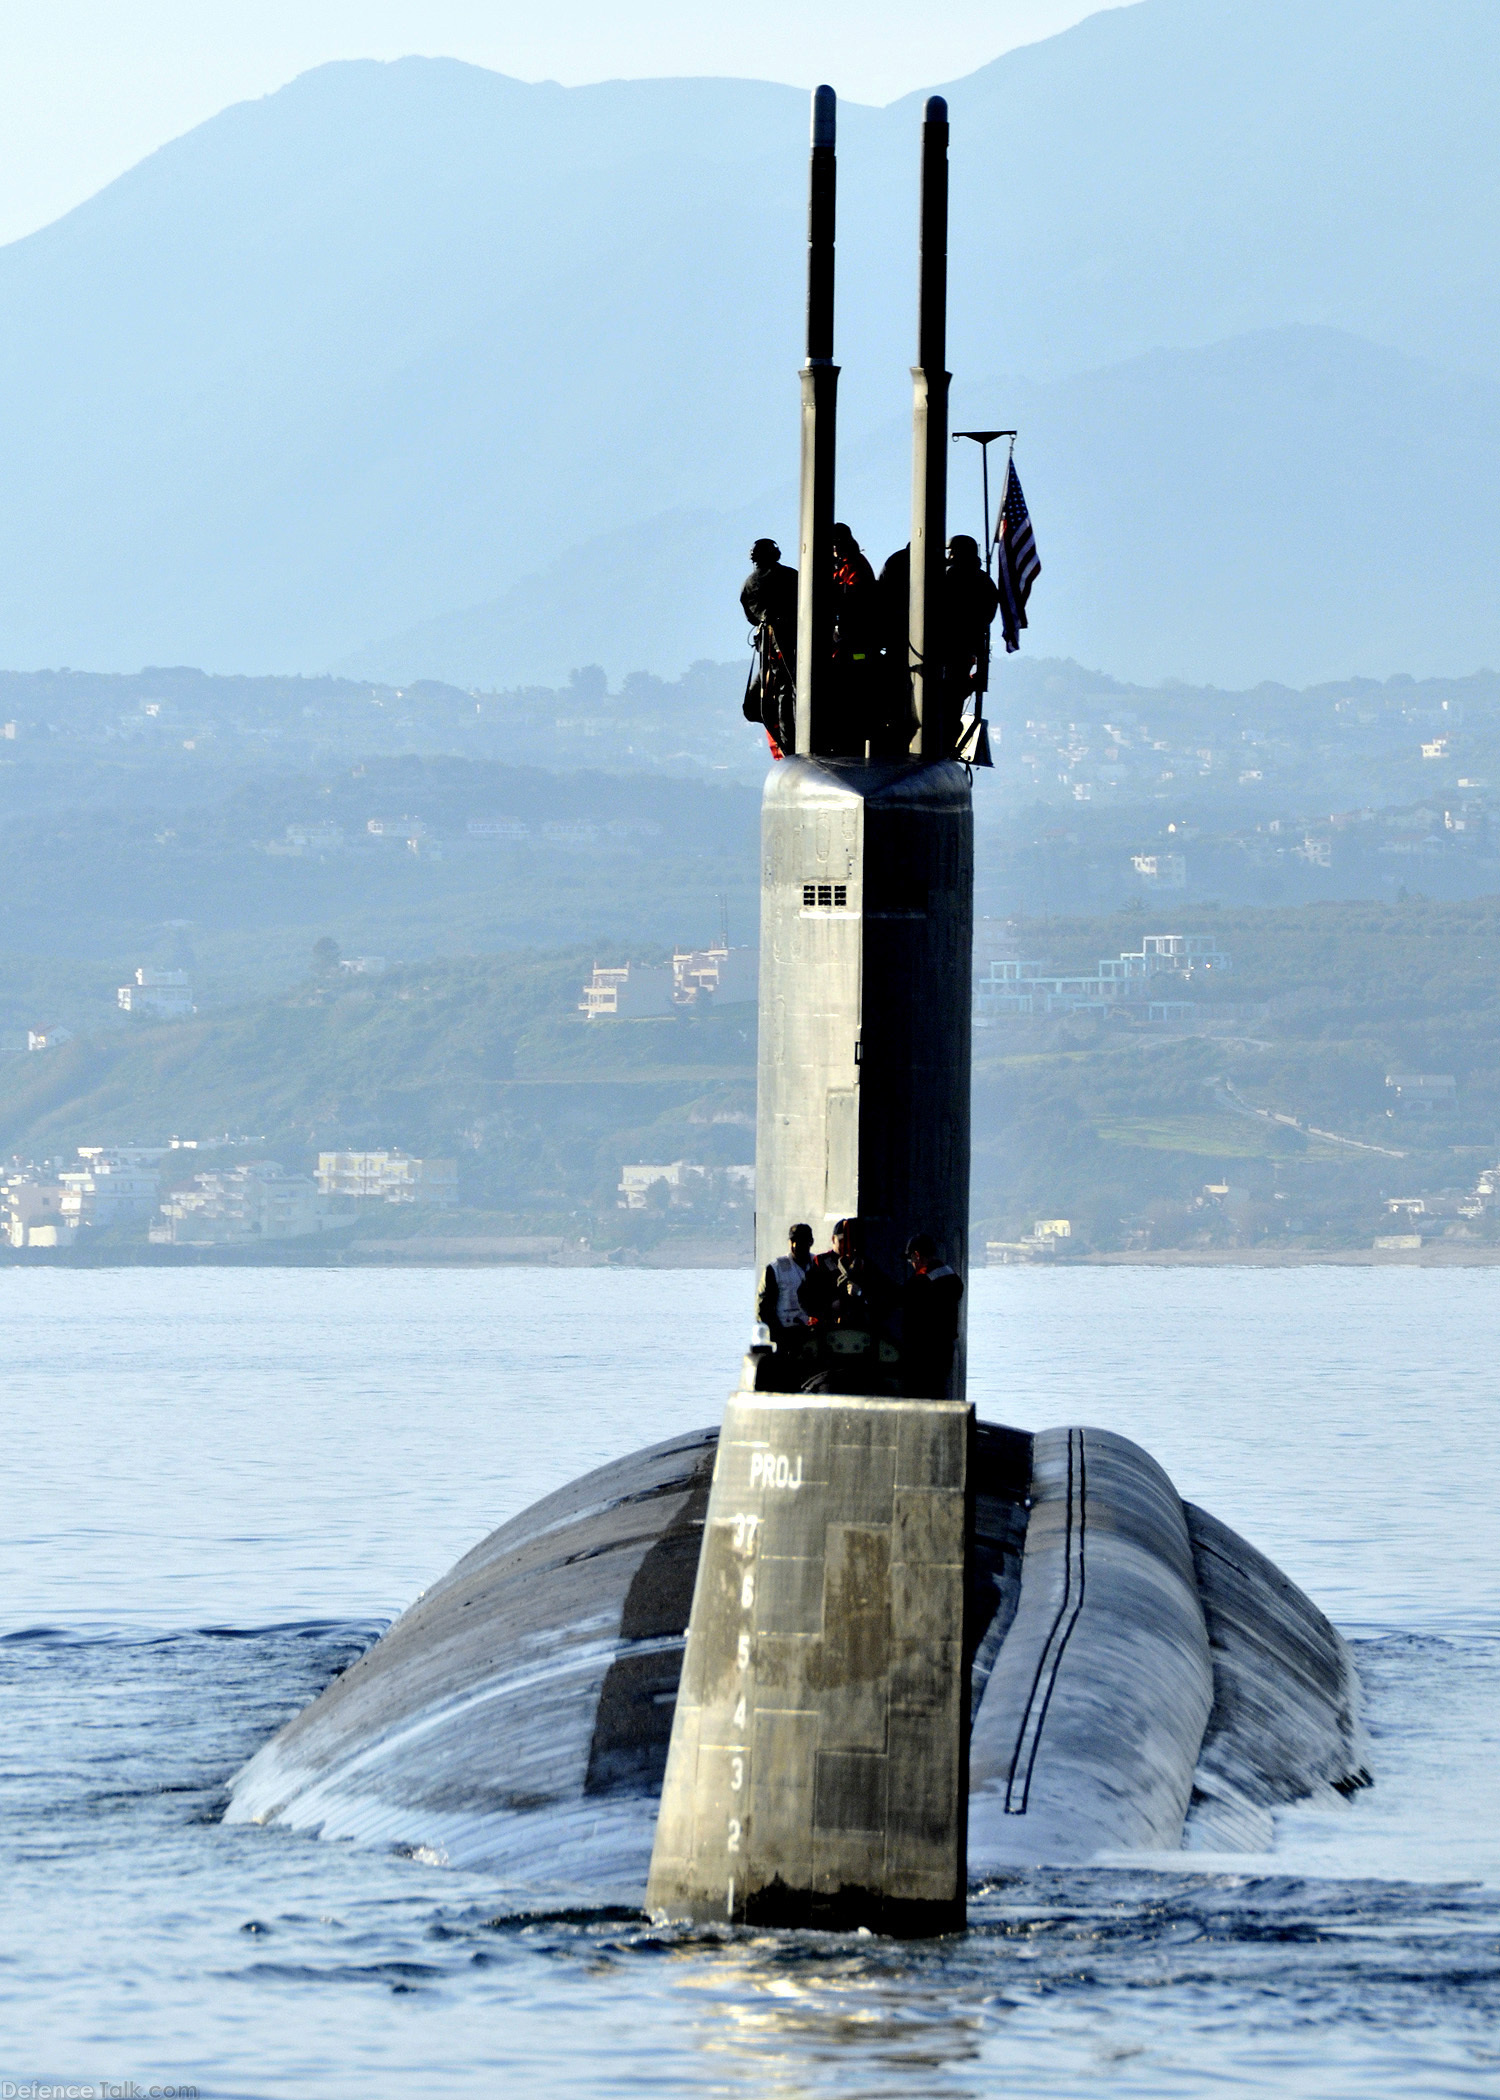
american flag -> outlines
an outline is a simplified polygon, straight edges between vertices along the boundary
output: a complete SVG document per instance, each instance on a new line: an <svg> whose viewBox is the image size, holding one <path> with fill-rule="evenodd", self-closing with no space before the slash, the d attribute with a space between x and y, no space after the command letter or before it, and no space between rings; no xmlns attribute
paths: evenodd
<svg viewBox="0 0 1500 2100"><path fill-rule="evenodd" d="M1002 628L1007 652L1015 652L1019 647L1019 630L1027 626L1026 607L1033 583L1041 570L1031 523L1019 480L1012 461L1007 464L1006 480L994 540L998 553L998 587Z"/></svg>

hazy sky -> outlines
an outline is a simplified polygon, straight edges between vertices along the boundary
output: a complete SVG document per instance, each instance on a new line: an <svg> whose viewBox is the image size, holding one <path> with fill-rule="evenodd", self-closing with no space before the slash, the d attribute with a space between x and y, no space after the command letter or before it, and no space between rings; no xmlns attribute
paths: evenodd
<svg viewBox="0 0 1500 2100"><path fill-rule="evenodd" d="M394 0L0 0L0 242L15 239L58 216L148 153L231 103L270 92L313 65L344 57L394 58L410 53L458 56L520 77L576 84L607 78L707 74L768 78L808 86L827 78L849 99L882 103L918 87L958 77L1014 46L1047 36L1117 0L745 0L733 8L695 0Z"/></svg>

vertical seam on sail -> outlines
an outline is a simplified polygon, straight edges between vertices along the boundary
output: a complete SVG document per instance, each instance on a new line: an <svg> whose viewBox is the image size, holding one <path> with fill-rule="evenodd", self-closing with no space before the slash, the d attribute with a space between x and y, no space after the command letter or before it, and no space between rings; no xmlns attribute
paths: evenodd
<svg viewBox="0 0 1500 2100"><path fill-rule="evenodd" d="M1007 1784L1005 1813L1017 1815L1027 1813L1030 1787L1048 1708L1066 1646L1081 1612L1085 1587L1086 1467L1082 1429L1068 1431L1068 1449L1064 1581L1062 1597L1042 1649L1018 1735Z"/></svg>

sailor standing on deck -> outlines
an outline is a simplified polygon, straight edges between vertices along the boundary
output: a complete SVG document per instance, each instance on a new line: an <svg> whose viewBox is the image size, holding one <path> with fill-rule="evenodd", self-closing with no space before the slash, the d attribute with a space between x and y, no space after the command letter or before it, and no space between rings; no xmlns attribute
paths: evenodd
<svg viewBox="0 0 1500 2100"><path fill-rule="evenodd" d="M878 758L906 758L914 731L909 636L911 553L909 544L892 553L879 573L878 583L882 628L882 651L878 718L871 732L871 756Z"/></svg>
<svg viewBox="0 0 1500 2100"><path fill-rule="evenodd" d="M970 535L958 534L948 542L945 584L948 634L946 677L954 713L960 712L978 686L981 690L986 681L990 630L1000 604L996 587L984 568L977 543Z"/></svg>
<svg viewBox="0 0 1500 2100"><path fill-rule="evenodd" d="M961 1278L941 1259L941 1250L932 1235L920 1232L907 1243L906 1256L912 1272L902 1288L902 1384L906 1398L947 1398L959 1323L959 1309L964 1287Z"/></svg>
<svg viewBox="0 0 1500 2100"><path fill-rule="evenodd" d="M784 1332L793 1328L807 1329L810 1323L799 1297L801 1287L813 1265L813 1233L809 1224L797 1223L789 1229L789 1254L777 1258L766 1267L758 1308L759 1318L766 1325L779 1348Z"/></svg>
<svg viewBox="0 0 1500 2100"><path fill-rule="evenodd" d="M742 610L754 631L758 662L746 694L743 712L747 719L762 721L777 758L795 749L795 676L798 586L798 573L784 564L776 541L761 537L751 548L752 569L740 591Z"/></svg>
<svg viewBox="0 0 1500 2100"><path fill-rule="evenodd" d="M817 1353L810 1318L800 1303L800 1288L813 1267L813 1231L807 1223L797 1223L789 1229L789 1252L767 1265L758 1304L758 1317L766 1328L776 1353L774 1365L770 1366L771 1390L795 1390L808 1374Z"/></svg>
<svg viewBox="0 0 1500 2100"><path fill-rule="evenodd" d="M881 670L881 600L879 586L872 567L846 524L835 522L830 535L833 560L833 632L834 692L837 697L837 721L834 747L842 756L864 756L866 743L879 734L879 694Z"/></svg>
<svg viewBox="0 0 1500 2100"><path fill-rule="evenodd" d="M871 1393L881 1391L889 1379L888 1364L896 1359L888 1340L894 1293L887 1277L863 1252L864 1230L859 1218L843 1218L834 1227L834 1248L815 1260L799 1293L802 1308L809 1314L819 1345L819 1377L802 1385L804 1391Z"/></svg>

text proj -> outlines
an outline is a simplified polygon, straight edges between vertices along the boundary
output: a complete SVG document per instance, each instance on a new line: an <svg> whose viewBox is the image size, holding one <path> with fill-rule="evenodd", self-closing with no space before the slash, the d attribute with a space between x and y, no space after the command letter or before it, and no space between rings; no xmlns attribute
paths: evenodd
<svg viewBox="0 0 1500 2100"><path fill-rule="evenodd" d="M750 1487L794 1491L801 1487L803 1478L802 1454L774 1454L769 1451L758 1451L752 1455L750 1465Z"/></svg>

